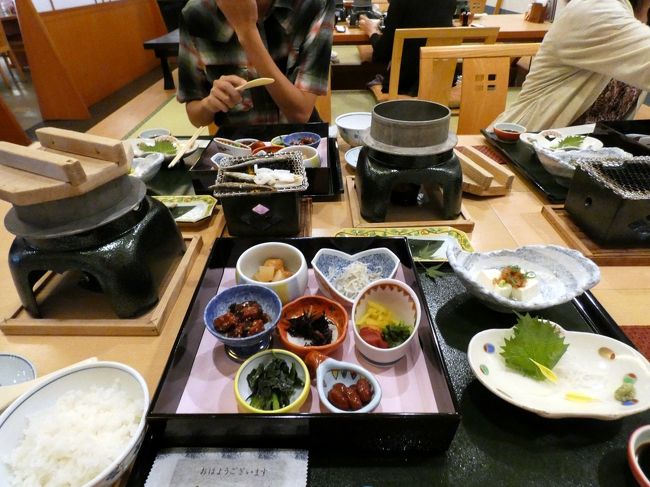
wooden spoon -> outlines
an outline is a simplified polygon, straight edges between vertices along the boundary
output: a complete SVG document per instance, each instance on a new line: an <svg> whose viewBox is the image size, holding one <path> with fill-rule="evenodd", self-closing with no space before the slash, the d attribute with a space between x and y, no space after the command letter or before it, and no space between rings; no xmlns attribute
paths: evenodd
<svg viewBox="0 0 650 487"><path fill-rule="evenodd" d="M274 83L274 78L267 78L261 77L263 78L257 78L249 81L235 88L237 91L241 91L252 88L266 85Z"/></svg>

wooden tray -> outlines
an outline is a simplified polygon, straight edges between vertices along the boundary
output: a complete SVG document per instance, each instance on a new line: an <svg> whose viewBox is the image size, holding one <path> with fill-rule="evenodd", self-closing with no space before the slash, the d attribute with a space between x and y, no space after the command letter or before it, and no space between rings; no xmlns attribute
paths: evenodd
<svg viewBox="0 0 650 487"><path fill-rule="evenodd" d="M611 248L601 247L587 236L573 221L563 205L545 205L542 209L542 213L551 224L572 248L581 251L584 255L592 260L597 264L603 266L641 266L650 264L650 249L644 248Z"/></svg>
<svg viewBox="0 0 650 487"><path fill-rule="evenodd" d="M185 237L186 251L175 267L170 269L161 283L159 291L160 298L158 304L147 313L137 318L125 319L118 319L102 294L81 289L76 284L77 280L72 273L59 274L49 273L40 281L35 292L39 302L48 298L48 307L52 310L50 317L38 319L30 316L20 304L16 310L10 317L4 318L0 324L0 331L7 335L29 335L142 336L159 335L174 305L194 260L202 245L202 236ZM70 287L74 287L74 292L66 292Z"/></svg>
<svg viewBox="0 0 650 487"><path fill-rule="evenodd" d="M456 220L444 220L438 215L432 214L430 208L425 209L418 207L405 207L394 205L390 205L385 222L372 223L367 221L361 216L359 199L355 188L355 176L348 176L345 178L352 223L353 227L374 228L395 227L446 226L450 226L467 233L471 233L474 227L474 223L464 205L461 206L461 214Z"/></svg>
<svg viewBox="0 0 650 487"><path fill-rule="evenodd" d="M481 196L496 196L508 194L511 190L514 179L514 175L511 171L494 160L484 153L470 146L464 146L455 148L455 153L460 161L463 174L463 191L470 194Z"/></svg>

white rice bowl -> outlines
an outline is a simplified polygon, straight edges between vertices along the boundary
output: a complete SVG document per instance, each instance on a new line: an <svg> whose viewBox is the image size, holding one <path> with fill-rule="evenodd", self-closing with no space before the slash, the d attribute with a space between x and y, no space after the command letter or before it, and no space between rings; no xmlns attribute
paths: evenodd
<svg viewBox="0 0 650 487"><path fill-rule="evenodd" d="M95 487L112 485L128 469L142 443L149 400L148 389L142 376L132 368L116 362L98 362L77 366L60 372L22 395L0 417L0 485L41 486Z"/></svg>

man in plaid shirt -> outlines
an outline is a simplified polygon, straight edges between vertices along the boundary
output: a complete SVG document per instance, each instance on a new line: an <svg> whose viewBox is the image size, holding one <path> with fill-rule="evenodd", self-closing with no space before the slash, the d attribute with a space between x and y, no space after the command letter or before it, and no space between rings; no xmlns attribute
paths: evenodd
<svg viewBox="0 0 650 487"><path fill-rule="evenodd" d="M316 97L327 93L334 17L334 0L190 0L182 11L180 24L179 79L178 100L186 105L186 111L191 122L198 127L214 122L218 125L274 124L283 122L304 123L313 118ZM258 77L275 78L275 83L262 87L239 92L234 89L246 81Z"/></svg>

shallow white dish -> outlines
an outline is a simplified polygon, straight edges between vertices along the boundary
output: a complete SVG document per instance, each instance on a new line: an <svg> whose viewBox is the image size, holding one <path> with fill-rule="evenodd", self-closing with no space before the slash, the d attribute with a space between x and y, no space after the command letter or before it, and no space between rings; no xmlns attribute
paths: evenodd
<svg viewBox="0 0 650 487"><path fill-rule="evenodd" d="M144 182L150 181L159 171L164 160L164 155L160 153L150 153L140 157L134 157L132 162L130 175L137 177Z"/></svg>
<svg viewBox="0 0 650 487"><path fill-rule="evenodd" d="M173 217L176 212L179 214L173 218L178 223L197 223L210 216L212 213L216 204L216 199L209 195L192 195L184 196L181 195L177 196L153 196L170 209Z"/></svg>
<svg viewBox="0 0 650 487"><path fill-rule="evenodd" d="M0 387L21 383L34 379L36 376L35 368L31 362L22 356L8 353L0 353Z"/></svg>
<svg viewBox="0 0 650 487"><path fill-rule="evenodd" d="M546 130L539 133L529 133L527 132L520 135L520 138L523 142L536 148L543 148L555 150L587 150L585 149L596 150L601 149L604 145L602 141L593 137L585 136L579 146L565 149L557 147L558 143L567 136L555 130ZM570 134L573 135L580 135L578 134Z"/></svg>
<svg viewBox="0 0 650 487"><path fill-rule="evenodd" d="M568 187L578 165L584 161L595 160L617 160L630 158L633 155L616 147L596 149L564 150L555 150L546 148L536 147L536 151L538 158L543 166L549 173L555 177L556 181L560 184Z"/></svg>
<svg viewBox="0 0 650 487"><path fill-rule="evenodd" d="M152 139L156 137L162 136L166 136L171 135L171 130L164 128L152 128L141 131L137 136L141 139Z"/></svg>
<svg viewBox="0 0 650 487"><path fill-rule="evenodd" d="M611 338L593 333L571 332L558 327L569 347L553 370L558 378L557 383L534 380L508 368L500 354L505 339L513 336L513 329L489 329L475 335L469 343L467 354L470 366L478 380L492 392L507 402L545 417L553 418L580 417L612 420L647 410L650 406L650 364L640 353L627 345ZM623 384L624 379L633 382L636 390L636 401L621 402L614 398L614 391ZM594 400L575 400L584 396Z"/></svg>
<svg viewBox="0 0 650 487"><path fill-rule="evenodd" d="M319 287L323 293L345 306L352 306L357 296L349 297L344 295L335 288L334 282L344 271L349 265L356 261L362 262L370 271L379 275L377 279L383 279L395 277L400 262L399 258L388 249L383 247L370 249L351 255L344 252L329 248L323 248L318 251L311 262Z"/></svg>
<svg viewBox="0 0 650 487"><path fill-rule="evenodd" d="M344 156L346 163L352 167L352 168L356 169L358 160L359 154L362 148L360 145L359 147L355 147L346 151L345 155Z"/></svg>
<svg viewBox="0 0 650 487"><path fill-rule="evenodd" d="M507 249L484 253L477 252L471 253L463 251L458 245L452 242L447 251L447 257L450 265L467 290L487 306L501 312L517 311L522 312L547 308L567 302L597 284L601 278L598 266L578 251L555 245L530 245L511 250ZM539 292L528 301L519 301L501 296L481 284L477 278L481 270L498 269L514 265L526 271L534 272L538 280Z"/></svg>
<svg viewBox="0 0 650 487"><path fill-rule="evenodd" d="M107 487L114 484L128 469L135 457L144 438L147 411L149 404L149 395L146 383L141 375L129 366L115 362L96 362L67 368L53 375L26 392L10 405L0 416L0 444L3 452L8 454L15 449L22 440L28 421L27 417L39 412L53 407L61 396L71 390L90 390L93 386L106 387L114 386L114 380L119 379L119 387L141 404L141 417L135 432L127 444L123 445L120 455L109 464L93 479L82 487ZM0 485L8 485L9 472L6 462L0 462Z"/></svg>
<svg viewBox="0 0 650 487"><path fill-rule="evenodd" d="M170 141L177 151L184 147L186 140L180 139L168 135L166 136L162 136L151 139L136 139L132 140L132 145L135 158L136 157L142 157L148 154L155 153L144 146L153 146L157 139L168 140ZM183 157L187 157L198 149L199 146L196 140L192 145L186 149ZM175 157L176 153L170 154L162 154L165 162L169 162ZM138 146L144 144L142 148Z"/></svg>

